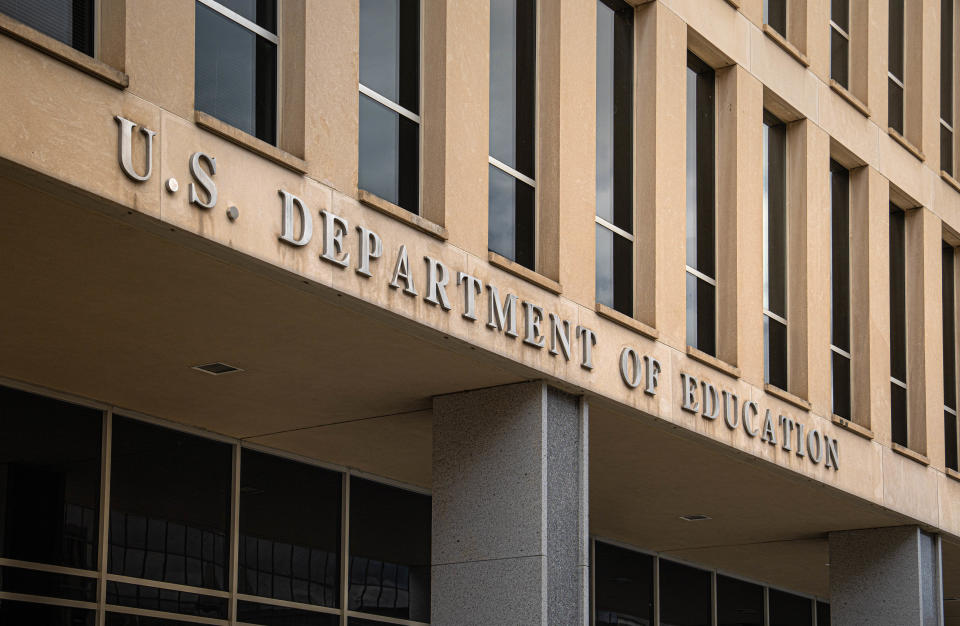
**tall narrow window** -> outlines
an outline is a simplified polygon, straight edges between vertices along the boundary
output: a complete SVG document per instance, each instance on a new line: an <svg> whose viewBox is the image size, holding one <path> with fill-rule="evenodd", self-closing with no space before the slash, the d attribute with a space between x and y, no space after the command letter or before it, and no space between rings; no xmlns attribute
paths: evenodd
<svg viewBox="0 0 960 626"><path fill-rule="evenodd" d="M956 332L955 268L955 249L944 241L942 252L942 294L943 330L944 409L945 457L945 466L958 471L958 441L957 418L957 355Z"/></svg>
<svg viewBox="0 0 960 626"><path fill-rule="evenodd" d="M196 5L195 50L195 108L269 143L275 144L277 136L277 91L278 65L277 0L253 0L245 3L198 0Z"/></svg>
<svg viewBox="0 0 960 626"><path fill-rule="evenodd" d="M892 441L904 446L908 446L907 393L906 303L905 278L905 216L903 211L891 203L889 247L890 267L890 333L891 355L891 427Z"/></svg>
<svg viewBox="0 0 960 626"><path fill-rule="evenodd" d="M9 16L85 54L92 56L94 51L95 0L0 0L0 12Z"/></svg>
<svg viewBox="0 0 960 626"><path fill-rule="evenodd" d="M830 166L831 188L831 342L832 400L833 414L851 420L851 347L850 324L850 245L849 214L849 171L831 159Z"/></svg>
<svg viewBox="0 0 960 626"><path fill-rule="evenodd" d="M850 0L831 0L831 15L830 26L831 48L831 78L845 88L849 88L849 51L850 43L849 4Z"/></svg>
<svg viewBox="0 0 960 626"><path fill-rule="evenodd" d="M888 126L902 135L904 134L904 31L904 0L889 0L888 44L889 56L888 81Z"/></svg>
<svg viewBox="0 0 960 626"><path fill-rule="evenodd" d="M686 92L686 321L687 344L711 355L716 354L716 315L715 206L715 72L692 53L688 53Z"/></svg>
<svg viewBox="0 0 960 626"><path fill-rule="evenodd" d="M954 82L955 60L955 35L956 29L955 0L942 0L941 19L941 54L940 77L941 102L940 127L940 141L941 169L951 176L955 175L954 163L955 151L953 130L955 106Z"/></svg>
<svg viewBox="0 0 960 626"><path fill-rule="evenodd" d="M413 213L419 213L420 111L420 6L418 0L360 0L359 89L359 187Z"/></svg>
<svg viewBox="0 0 960 626"><path fill-rule="evenodd" d="M536 9L536 0L490 0L490 72L488 246L490 250L531 269L535 269L536 214L535 201Z"/></svg>
<svg viewBox="0 0 960 626"><path fill-rule="evenodd" d="M596 237L596 301L628 315L633 316L634 213L633 201L633 8L621 0L598 0L597 11L597 74Z"/></svg>
<svg viewBox="0 0 960 626"><path fill-rule="evenodd" d="M787 322L787 225L786 202L786 129L784 124L768 112L764 112L763 145L764 152L763 241L764 263L764 308L763 312L765 365L765 382L785 390L788 385Z"/></svg>
<svg viewBox="0 0 960 626"><path fill-rule="evenodd" d="M763 9L764 23L769 25L783 37L787 37L787 4L788 0L764 0L763 5Z"/></svg>

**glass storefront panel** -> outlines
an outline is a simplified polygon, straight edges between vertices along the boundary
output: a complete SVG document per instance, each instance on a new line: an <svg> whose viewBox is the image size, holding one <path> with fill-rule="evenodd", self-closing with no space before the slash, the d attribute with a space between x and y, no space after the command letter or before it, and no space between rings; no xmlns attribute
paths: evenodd
<svg viewBox="0 0 960 626"><path fill-rule="evenodd" d="M711 626L711 574L707 571L666 560L661 558L659 574L660 595L660 618L661 626Z"/></svg>
<svg viewBox="0 0 960 626"><path fill-rule="evenodd" d="M769 589L769 596L770 626L809 626L812 622L813 603L811 599L775 589Z"/></svg>
<svg viewBox="0 0 960 626"><path fill-rule="evenodd" d="M621 624L630 624L638 626L648 626L653 623L654 615L653 588L654 560L652 556L603 543L597 542L594 549L595 583L595 606L597 626L617 626Z"/></svg>

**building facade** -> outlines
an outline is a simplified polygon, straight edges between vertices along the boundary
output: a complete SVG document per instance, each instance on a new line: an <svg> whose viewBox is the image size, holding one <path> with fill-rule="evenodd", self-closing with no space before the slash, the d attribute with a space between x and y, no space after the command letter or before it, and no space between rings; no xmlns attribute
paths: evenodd
<svg viewBox="0 0 960 626"><path fill-rule="evenodd" d="M960 476L957 421L960 210L958 0L54 0L0 2L0 623L84 626L223 624L371 626L375 624L960 625Z"/></svg>

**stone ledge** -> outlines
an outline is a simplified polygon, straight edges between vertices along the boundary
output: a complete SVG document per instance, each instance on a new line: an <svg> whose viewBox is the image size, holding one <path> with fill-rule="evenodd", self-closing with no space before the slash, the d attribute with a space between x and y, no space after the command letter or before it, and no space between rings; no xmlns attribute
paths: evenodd
<svg viewBox="0 0 960 626"><path fill-rule="evenodd" d="M949 477L955 480L960 481L960 472L957 471L950 468L945 468L945 474Z"/></svg>
<svg viewBox="0 0 960 626"><path fill-rule="evenodd" d="M810 411L812 406L809 401L796 395L771 384L765 382L764 387L764 391L769 394L806 411Z"/></svg>
<svg viewBox="0 0 960 626"><path fill-rule="evenodd" d="M888 133L895 141L909 152L913 156L922 162L925 161L925 155L921 150L896 130L891 127L888 127Z"/></svg>
<svg viewBox="0 0 960 626"><path fill-rule="evenodd" d="M557 295L562 293L562 287L560 283L538 273L492 251L488 251L488 259L491 264L515 275Z"/></svg>
<svg viewBox="0 0 960 626"><path fill-rule="evenodd" d="M690 357L723 373L735 378L740 378L741 372L738 367L732 365L718 358L708 354L698 349L688 345L686 348L686 354Z"/></svg>
<svg viewBox="0 0 960 626"><path fill-rule="evenodd" d="M306 173L306 162L302 159L237 128L197 109L194 113L194 120L196 125L225 139L300 174Z"/></svg>
<svg viewBox="0 0 960 626"><path fill-rule="evenodd" d="M925 466L929 466L930 461L928 457L907 447L891 441L891 448L894 452L912 460Z"/></svg>
<svg viewBox="0 0 960 626"><path fill-rule="evenodd" d="M871 117L871 112L867 105L858 98L851 92L840 84L835 80L831 78L829 84L831 89L867 118Z"/></svg>
<svg viewBox="0 0 960 626"><path fill-rule="evenodd" d="M446 228L411 212L368 191L361 189L357 193L359 202L379 212L432 236L444 241L448 240L448 232Z"/></svg>
<svg viewBox="0 0 960 626"><path fill-rule="evenodd" d="M600 316L619 325L634 331L653 340L657 340L659 336L659 332L657 329L647 325L608 306L600 303L595 303L595 312Z"/></svg>
<svg viewBox="0 0 960 626"><path fill-rule="evenodd" d="M944 170L940 170L940 177L957 192L960 192L960 182L955 178Z"/></svg>
<svg viewBox="0 0 960 626"><path fill-rule="evenodd" d="M741 9L741 4L740 0L726 0L727 3L732 7L737 10Z"/></svg>
<svg viewBox="0 0 960 626"><path fill-rule="evenodd" d="M55 58L113 86L125 90L129 85L129 79L128 75L107 64L81 52L60 41L22 23L4 14L0 14L0 32Z"/></svg>
<svg viewBox="0 0 960 626"><path fill-rule="evenodd" d="M831 417L831 421L842 428L862 437L871 441L875 437L873 431L861 425L840 416L833 414Z"/></svg>
<svg viewBox="0 0 960 626"><path fill-rule="evenodd" d="M806 55L802 52L768 24L763 24L763 31L765 35L797 61L802 64L806 69L810 64Z"/></svg>

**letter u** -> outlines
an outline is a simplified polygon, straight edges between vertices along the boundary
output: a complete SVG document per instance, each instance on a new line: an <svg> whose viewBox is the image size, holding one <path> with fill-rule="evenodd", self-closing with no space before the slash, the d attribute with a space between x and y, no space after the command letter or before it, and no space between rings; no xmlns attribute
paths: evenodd
<svg viewBox="0 0 960 626"><path fill-rule="evenodd" d="M118 115L114 117L119 124L118 143L119 162L124 173L130 178L139 182L146 182L152 174L152 139L158 133L141 126L140 131L145 136L146 154L146 171L144 175L139 175L134 168L132 157L132 131L137 125L133 122Z"/></svg>

